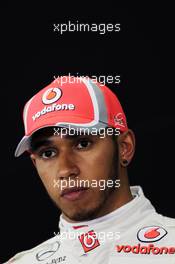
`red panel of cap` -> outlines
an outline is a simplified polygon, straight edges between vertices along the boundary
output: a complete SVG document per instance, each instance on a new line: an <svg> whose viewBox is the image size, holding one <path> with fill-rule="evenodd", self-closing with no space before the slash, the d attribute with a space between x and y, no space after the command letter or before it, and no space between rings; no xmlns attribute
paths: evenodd
<svg viewBox="0 0 175 264"><path fill-rule="evenodd" d="M94 119L94 110L91 98L89 94L88 90L83 82L79 83L66 83L61 85L54 81L35 95L28 106L26 108L26 114L24 114L24 118L26 125L26 135L30 135L32 132L46 124L46 122L48 126L47 119L50 118L49 122L55 124L59 122L69 122L81 124L89 122ZM86 116L83 116L85 112Z"/></svg>

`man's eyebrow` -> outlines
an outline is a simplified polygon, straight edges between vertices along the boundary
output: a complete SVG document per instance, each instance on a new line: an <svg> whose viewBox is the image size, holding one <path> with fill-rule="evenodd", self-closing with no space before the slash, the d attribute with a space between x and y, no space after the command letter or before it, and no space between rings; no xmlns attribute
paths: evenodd
<svg viewBox="0 0 175 264"><path fill-rule="evenodd" d="M67 139L73 139L71 140L75 139L80 138L84 136L87 137L87 136L91 136L93 135L89 135L84 133L83 135L73 134L75 135L70 135L68 134L63 137Z"/></svg>
<svg viewBox="0 0 175 264"><path fill-rule="evenodd" d="M84 138L90 138L94 137L94 138L98 136L94 135L93 135L86 133L82 134L78 134L70 135L68 134L62 137L69 140L73 140L71 141L76 140L86 137Z"/></svg>
<svg viewBox="0 0 175 264"><path fill-rule="evenodd" d="M49 145L53 144L52 140L48 138L45 138L41 139L35 139L32 141L31 142L31 151L35 152L36 151L41 147L46 146L51 146ZM82 138L83 136L86 137L91 137L93 136L88 134L80 135L76 135L78 134L70 135L68 134L62 137L65 138L69 140L77 140L78 138Z"/></svg>
<svg viewBox="0 0 175 264"><path fill-rule="evenodd" d="M39 148L43 146L47 146L51 145L52 141L48 139L40 139L42 140L38 140L31 142L31 150L34 151L38 150Z"/></svg>

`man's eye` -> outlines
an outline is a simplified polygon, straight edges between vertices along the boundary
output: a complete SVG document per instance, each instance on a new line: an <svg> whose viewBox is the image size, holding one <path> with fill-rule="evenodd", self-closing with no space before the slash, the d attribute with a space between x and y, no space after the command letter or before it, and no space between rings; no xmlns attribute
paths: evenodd
<svg viewBox="0 0 175 264"><path fill-rule="evenodd" d="M91 145L92 142L90 140L86 139L83 139L79 140L76 146L78 149L82 149L87 148Z"/></svg>
<svg viewBox="0 0 175 264"><path fill-rule="evenodd" d="M41 157L44 159L48 159L54 157L56 154L57 153L53 150L44 150L46 151L42 151L40 154L40 158Z"/></svg>

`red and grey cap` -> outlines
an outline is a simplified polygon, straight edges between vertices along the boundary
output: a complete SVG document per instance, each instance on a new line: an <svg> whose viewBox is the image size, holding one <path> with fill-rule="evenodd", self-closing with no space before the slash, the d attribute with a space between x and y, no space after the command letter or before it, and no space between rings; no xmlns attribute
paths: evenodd
<svg viewBox="0 0 175 264"><path fill-rule="evenodd" d="M118 99L114 93L107 87L99 83L94 83L93 79L82 77L78 77L62 76L55 80L31 98L26 104L24 108L23 115L25 134L18 145L15 152L16 157L20 156L24 152L29 150L31 137L34 133L40 129L51 126L54 126L70 128L89 128L90 131L95 128L98 129L109 127L118 128L122 133L128 129L125 115ZM68 80L62 83L60 78L63 78Z"/></svg>

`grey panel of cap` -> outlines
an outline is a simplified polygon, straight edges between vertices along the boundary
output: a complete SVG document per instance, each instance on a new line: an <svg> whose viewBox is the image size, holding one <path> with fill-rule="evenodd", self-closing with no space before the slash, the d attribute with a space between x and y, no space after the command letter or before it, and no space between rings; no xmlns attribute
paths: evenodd
<svg viewBox="0 0 175 264"><path fill-rule="evenodd" d="M105 99L103 93L99 87L94 83L90 80L89 81L94 91L97 101L99 112L99 121L104 123L107 124L108 124L108 117L107 112ZM102 125L98 124L97 127L100 128L101 126Z"/></svg>

